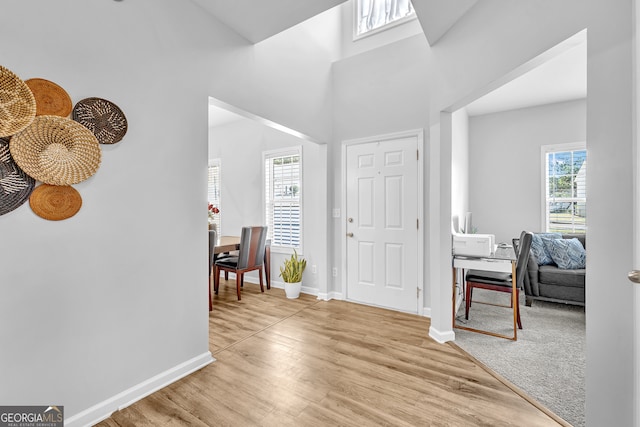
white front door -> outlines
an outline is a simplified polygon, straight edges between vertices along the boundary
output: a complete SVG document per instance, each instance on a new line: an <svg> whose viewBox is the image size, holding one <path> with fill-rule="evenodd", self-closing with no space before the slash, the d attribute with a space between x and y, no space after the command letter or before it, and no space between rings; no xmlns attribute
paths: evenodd
<svg viewBox="0 0 640 427"><path fill-rule="evenodd" d="M418 206L418 158L418 139L414 136L401 138L349 145L346 148L346 174L347 286L347 299L355 301L413 313L418 311Z"/></svg>

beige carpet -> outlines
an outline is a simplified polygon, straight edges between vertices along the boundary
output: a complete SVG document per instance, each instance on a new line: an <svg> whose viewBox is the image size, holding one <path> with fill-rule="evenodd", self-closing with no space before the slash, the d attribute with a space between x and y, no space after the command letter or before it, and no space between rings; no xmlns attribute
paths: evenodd
<svg viewBox="0 0 640 427"><path fill-rule="evenodd" d="M576 427L584 426L586 350L585 343L585 307L534 301L532 307L526 307L522 297L521 310L522 330L518 330L518 341L513 341L458 329L455 330L457 345L523 390L559 416ZM464 302L458 311L457 323L475 328L486 329L503 334L513 335L512 309L474 303L478 301L488 301L508 304L509 295L475 288L468 322L464 318Z"/></svg>

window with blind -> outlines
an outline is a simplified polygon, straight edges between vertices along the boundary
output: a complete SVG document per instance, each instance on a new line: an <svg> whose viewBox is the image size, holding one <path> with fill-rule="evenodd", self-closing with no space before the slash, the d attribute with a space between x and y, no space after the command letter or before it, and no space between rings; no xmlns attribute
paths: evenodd
<svg viewBox="0 0 640 427"><path fill-rule="evenodd" d="M545 184L544 182L545 193L544 198L546 231L564 233L586 233L587 224L586 219L587 196L586 189L587 152L584 144L573 145L547 146L543 147L543 157Z"/></svg>
<svg viewBox="0 0 640 427"><path fill-rule="evenodd" d="M220 159L209 160L208 173L208 202L218 209L220 212L213 215L213 223L215 223L218 231L218 235L221 235L221 219L222 211L220 195L221 193Z"/></svg>
<svg viewBox="0 0 640 427"><path fill-rule="evenodd" d="M417 17L410 0L355 0L355 9L354 38L374 33Z"/></svg>
<svg viewBox="0 0 640 427"><path fill-rule="evenodd" d="M302 251L302 149L298 148L281 151L264 152L265 202L265 216L268 229L268 237L271 241L271 248L294 248L298 251Z"/></svg>

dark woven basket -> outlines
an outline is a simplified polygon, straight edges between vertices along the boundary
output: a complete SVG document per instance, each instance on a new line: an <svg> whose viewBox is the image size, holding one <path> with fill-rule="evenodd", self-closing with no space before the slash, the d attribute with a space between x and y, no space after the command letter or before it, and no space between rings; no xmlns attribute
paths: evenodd
<svg viewBox="0 0 640 427"><path fill-rule="evenodd" d="M128 127L127 119L119 107L106 99L92 97L81 100L75 106L72 113L72 118L79 123L91 130L101 144L113 144L122 140L127 131Z"/></svg>
<svg viewBox="0 0 640 427"><path fill-rule="evenodd" d="M0 215L3 215L21 206L29 197L35 186L35 180L20 169L11 156L9 148L9 143L7 140L0 138Z"/></svg>

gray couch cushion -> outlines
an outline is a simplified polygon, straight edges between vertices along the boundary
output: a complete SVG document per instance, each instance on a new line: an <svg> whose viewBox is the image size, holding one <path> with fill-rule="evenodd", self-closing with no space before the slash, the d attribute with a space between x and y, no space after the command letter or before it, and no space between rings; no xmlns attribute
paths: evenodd
<svg viewBox="0 0 640 427"><path fill-rule="evenodd" d="M573 287L579 287L584 288L585 284L585 279L586 269L581 269L567 270L559 269L555 266L539 266L539 272L538 281L540 284L555 285L559 285Z"/></svg>
<svg viewBox="0 0 640 427"><path fill-rule="evenodd" d="M542 283L540 285L540 294L546 298L557 300L561 302L578 303L583 306L585 302L585 288L581 287L564 286L546 285Z"/></svg>

